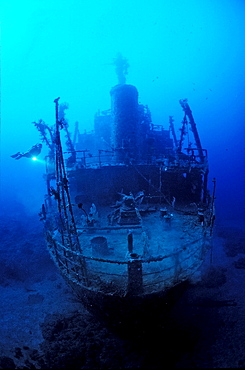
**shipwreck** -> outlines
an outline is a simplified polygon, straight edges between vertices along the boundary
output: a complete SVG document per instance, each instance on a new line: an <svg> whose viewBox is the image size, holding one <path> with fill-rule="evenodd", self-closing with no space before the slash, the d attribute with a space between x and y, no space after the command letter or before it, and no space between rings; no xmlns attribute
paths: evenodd
<svg viewBox="0 0 245 370"><path fill-rule="evenodd" d="M165 128L152 122L149 107L138 103L138 92L135 86L126 83L124 65L119 63L118 71L119 83L110 90L111 108L95 114L94 131L80 133L77 124L73 140L68 129L68 122L65 116L67 105L59 103L59 98L54 100L56 121L53 126L48 126L42 120L34 123L41 135L42 139L49 147L49 153L46 157L46 175L47 192L40 214L44 227L48 250L59 271L77 295L88 308L109 312L111 307L119 311L128 307L139 306L139 302L148 301L159 295L163 296L175 287L191 278L198 271L211 247L215 213L214 209L215 189L214 179L212 193L208 189L208 167L207 150L203 149L192 113L187 99L180 100L180 107L183 111L183 119L180 130L180 138L176 135L173 116L170 116ZM188 131L188 137L192 135L192 142L185 144Z"/></svg>

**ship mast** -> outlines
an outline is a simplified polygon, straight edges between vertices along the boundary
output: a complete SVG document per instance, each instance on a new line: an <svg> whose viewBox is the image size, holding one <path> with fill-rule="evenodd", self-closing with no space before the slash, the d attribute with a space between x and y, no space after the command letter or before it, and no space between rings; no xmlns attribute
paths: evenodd
<svg viewBox="0 0 245 370"><path fill-rule="evenodd" d="M87 284L87 275L85 261L82 254L82 251L78 235L71 201L70 196L68 185L68 181L65 168L62 148L60 136L60 129L63 129L62 121L59 120L59 98L54 100L55 105L56 127L55 150L55 158L56 180L56 188L57 188L55 196L57 200L58 206L58 210L60 218L61 226L60 230L61 232L62 244L67 246L73 251L80 255L80 259L79 261L82 271L83 283ZM76 276L79 276L78 272Z"/></svg>
<svg viewBox="0 0 245 370"><path fill-rule="evenodd" d="M66 143L68 150L71 154L66 163L66 166L70 166L70 167L74 165L76 161L76 152L75 150L73 140L72 142L70 134L68 130L68 126L69 126L67 121L65 118L65 110L68 109L68 104L66 103L64 103L59 105L58 120L59 118L60 126L65 129L64 130L66 133L65 137L67 138Z"/></svg>
<svg viewBox="0 0 245 370"><path fill-rule="evenodd" d="M185 119L187 115L188 119L189 117L190 124L192 129L196 144L200 160L201 164L202 163L204 162L204 158L203 151L198 133L196 126L196 124L193 117L192 112L187 102L187 99L182 99L179 101L185 113Z"/></svg>

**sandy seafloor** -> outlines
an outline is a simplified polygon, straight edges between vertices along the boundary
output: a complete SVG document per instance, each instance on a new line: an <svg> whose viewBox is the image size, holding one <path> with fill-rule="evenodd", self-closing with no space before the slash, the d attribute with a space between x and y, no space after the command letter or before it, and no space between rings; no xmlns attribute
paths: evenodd
<svg viewBox="0 0 245 370"><path fill-rule="evenodd" d="M43 237L42 225L37 216L28 216L22 211L16 212L10 216L1 215L0 220L0 345L0 368L35 369L56 369L63 368L86 369L131 369L140 368L151 369L174 368L245 368L245 225L244 220L239 219L216 221L212 257L208 255L198 279L188 285L174 305L166 320L155 320L155 326L151 327L143 322L139 331L135 333L130 330L122 335L112 330L87 311L78 301L61 277L49 257Z"/></svg>

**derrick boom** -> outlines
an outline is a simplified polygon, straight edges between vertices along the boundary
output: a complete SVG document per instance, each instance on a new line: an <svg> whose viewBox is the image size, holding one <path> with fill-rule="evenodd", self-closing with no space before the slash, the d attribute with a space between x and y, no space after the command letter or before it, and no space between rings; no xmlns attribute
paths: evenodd
<svg viewBox="0 0 245 370"><path fill-rule="evenodd" d="M197 148L201 163L202 162L204 162L204 158L203 151L199 136L196 126L196 124L193 117L192 112L187 102L187 99L182 99L179 101L186 115L189 119L190 123L193 133Z"/></svg>

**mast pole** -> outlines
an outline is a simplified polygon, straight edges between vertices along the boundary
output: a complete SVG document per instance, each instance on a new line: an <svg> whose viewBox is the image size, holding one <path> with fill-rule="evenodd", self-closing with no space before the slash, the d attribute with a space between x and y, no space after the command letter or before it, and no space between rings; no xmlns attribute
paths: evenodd
<svg viewBox="0 0 245 370"><path fill-rule="evenodd" d="M62 122L59 119L59 98L54 100L55 106L56 128L56 138L55 142L56 146L56 174L57 194L58 208L61 220L62 228L62 241L64 246L67 241L68 247L69 247L79 253L80 257L79 258L82 270L82 273L85 285L88 285L87 271L86 266L85 260L82 254L82 250L79 239L77 231L76 224L72 207L68 185L68 181L65 168L62 147L60 137L60 128L63 128ZM80 273L77 273L78 278Z"/></svg>
<svg viewBox="0 0 245 370"><path fill-rule="evenodd" d="M204 162L204 158L202 146L200 140L196 126L196 124L193 117L192 112L187 102L187 99L182 99L179 101L185 113L188 117L190 121L191 127L193 132L197 147L199 156L202 163Z"/></svg>

